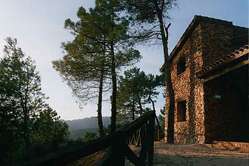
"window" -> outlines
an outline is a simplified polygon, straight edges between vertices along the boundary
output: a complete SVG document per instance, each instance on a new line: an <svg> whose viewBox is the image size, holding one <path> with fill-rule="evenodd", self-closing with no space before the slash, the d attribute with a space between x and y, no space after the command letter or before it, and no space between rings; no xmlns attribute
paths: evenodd
<svg viewBox="0 0 249 166"><path fill-rule="evenodd" d="M186 101L179 101L177 104L177 121L179 122L186 121Z"/></svg>
<svg viewBox="0 0 249 166"><path fill-rule="evenodd" d="M178 75L184 72L186 68L186 61L185 57L181 57L178 62L177 65L177 73Z"/></svg>

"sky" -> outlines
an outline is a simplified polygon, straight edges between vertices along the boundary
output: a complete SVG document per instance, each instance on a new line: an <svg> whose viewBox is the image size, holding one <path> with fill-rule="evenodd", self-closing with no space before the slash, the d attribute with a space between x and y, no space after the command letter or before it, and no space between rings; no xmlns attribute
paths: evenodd
<svg viewBox="0 0 249 166"><path fill-rule="evenodd" d="M17 38L19 47L29 56L34 60L40 73L42 81L42 90L49 98L47 102L55 109L62 119L69 120L82 118L96 116L96 102L92 101L80 108L72 94L71 90L62 79L58 73L52 68L52 61L62 58L64 54L60 44L65 41L69 41L73 38L68 31L64 29L64 23L65 19L70 18L76 21L76 15L77 9L81 6L86 8L93 7L95 0L7 0L0 0L0 58L2 55L3 46L7 37ZM248 0L178 0L178 6L169 12L171 25L169 35L169 50L172 50L195 15L201 15L231 21L236 25L245 27L249 27L249 7ZM138 46L143 58L137 65L139 67L147 73L159 74L159 69L163 62L162 46L160 45L150 45ZM158 110L164 106L164 100L162 96L163 89L160 89L161 93L157 101L156 108ZM110 104L105 101L103 108L103 116L110 116Z"/></svg>

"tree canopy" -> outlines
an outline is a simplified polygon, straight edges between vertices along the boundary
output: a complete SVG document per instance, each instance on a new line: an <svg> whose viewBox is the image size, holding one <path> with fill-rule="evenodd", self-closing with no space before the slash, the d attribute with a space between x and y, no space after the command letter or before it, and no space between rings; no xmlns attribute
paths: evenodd
<svg viewBox="0 0 249 166"><path fill-rule="evenodd" d="M97 0L95 8L91 8L88 12L82 7L80 7L77 14L79 21L74 22L68 18L65 22L65 26L74 36L73 41L62 44L66 53L63 60L55 61L54 64L55 69L60 72L62 76L68 83L76 95L80 100L87 101L92 98L98 98L98 110L97 108L99 125L100 130L103 131L101 121L101 116L102 93L112 89L112 107L113 119L112 123L115 127L116 97L116 81L117 73L122 67L131 65L138 61L141 57L139 51L134 49L132 44L129 40L128 32L127 32L129 24L128 20L118 17L117 13L118 11L118 1L108 0L109 1Z"/></svg>
<svg viewBox="0 0 249 166"><path fill-rule="evenodd" d="M26 57L21 48L18 48L16 39L7 38L5 47L4 48L4 56L0 60L0 134L0 165L11 165L11 163L19 159L23 159L29 153L27 153L35 143L44 144L48 144L49 142L58 143L62 140L66 139L68 130L67 131L67 126L64 122L59 120L59 116L57 116L56 112L52 110L46 102L46 98L41 89L41 82L40 77L33 62L30 57ZM49 136L46 134L52 134Z"/></svg>
<svg viewBox="0 0 249 166"><path fill-rule="evenodd" d="M176 6L178 0L123 0L121 9L125 16L129 18L130 22L132 22L134 26L130 26L130 30L132 34L137 41L148 41L152 39L160 39L163 46L163 53L164 61L162 71L164 74L168 101L169 101L168 106L169 104L168 111L168 118L167 143L174 143L174 118L175 96L172 84L171 77L171 70L169 58L168 47L169 31L170 23L168 23L169 14L169 10Z"/></svg>
<svg viewBox="0 0 249 166"><path fill-rule="evenodd" d="M137 69L136 67L131 69L124 72L124 76L121 76L119 80L118 93L118 105L119 115L125 117L124 119L129 120L127 119L133 120L137 117L142 115L146 110L154 110L155 112L155 100L159 94L158 89L161 85L161 77L159 76L155 76L151 74L146 74L138 68Z"/></svg>

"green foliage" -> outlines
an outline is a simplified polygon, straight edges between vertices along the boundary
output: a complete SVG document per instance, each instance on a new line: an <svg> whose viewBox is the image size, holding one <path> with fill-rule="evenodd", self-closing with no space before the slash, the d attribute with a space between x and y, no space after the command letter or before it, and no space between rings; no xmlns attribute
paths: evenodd
<svg viewBox="0 0 249 166"><path fill-rule="evenodd" d="M32 142L34 144L52 144L57 145L60 143L65 141L65 140L68 136L69 135L68 128L67 124L59 119L59 117L55 111L50 108L46 108L48 109L43 110L39 115L34 121L33 123Z"/></svg>
<svg viewBox="0 0 249 166"><path fill-rule="evenodd" d="M66 137L67 130L66 125L60 122L56 114L49 107L45 102L46 98L44 94L41 91L41 84L40 77L33 62L29 56L27 59L21 49L17 47L17 40L15 39L7 38L7 43L4 48L4 57L0 59L0 132L0 165L10 165L14 162L23 158L27 155L28 150L32 148L34 142L45 143L49 143L50 139L45 136L48 133L52 133L56 140L60 141ZM37 126L45 125L45 121L50 122L50 126L54 126L53 131L47 126L42 128ZM36 135L41 135L38 141Z"/></svg>
<svg viewBox="0 0 249 166"><path fill-rule="evenodd" d="M132 47L133 45L128 34L129 21L119 14L121 3L117 0L97 0L96 3L95 8L92 8L88 11L82 7L79 8L77 15L79 20L75 22L69 19L65 20L65 27L72 33L74 37L73 41L69 42L63 44L66 54L62 60L53 62L55 70L59 71L62 76L66 81L80 101L86 102L92 99L98 98L98 114L99 128L101 128L101 117L102 91L105 92L111 89L109 85L112 85L112 113L113 113L112 117L115 117L116 108L116 83L117 71L122 69L122 67L131 65L137 62L141 57L140 53Z"/></svg>
<svg viewBox="0 0 249 166"><path fill-rule="evenodd" d="M32 122L30 118L32 118L38 113L39 113L44 105L43 99L45 98L40 88L40 78L38 74L35 70L35 66L30 58L25 58L24 54L20 48L17 48L17 40L9 38L6 39L7 45L5 45L4 50L5 55L0 61L0 120L1 124L0 131L1 143L6 144L5 148L1 149L3 156L6 155L10 158L14 158L16 152L28 145L30 141L29 136L31 132L31 126Z"/></svg>
<svg viewBox="0 0 249 166"><path fill-rule="evenodd" d="M102 17L97 13L96 9L92 9L88 12L82 7L80 7L77 14L80 21L74 22L69 19L65 20L65 26L75 37L73 41L62 44L66 53L63 59L53 62L55 69L60 72L61 76L66 80L68 84L72 89L73 92L79 100L81 102L85 103L92 99L98 98L98 120L100 136L104 134L103 130L102 115L102 94L110 89L110 80L107 79L108 75L110 75L110 65L109 63L110 59L108 59L106 46L107 44L105 34L103 34L104 22L102 22Z"/></svg>
<svg viewBox="0 0 249 166"><path fill-rule="evenodd" d="M160 11L163 15L163 16L167 17L168 11L170 9L176 5L176 0L124 0L122 4L125 9L126 9L129 14L130 12L130 20L142 23L156 23L158 18L157 19L158 15L157 10L161 10Z"/></svg>
<svg viewBox="0 0 249 166"><path fill-rule="evenodd" d="M168 11L174 7L177 6L177 0L123 0L120 5L121 5L120 10L123 16L124 15L131 25L129 28L130 35L133 36L134 42L146 42L148 41L161 39L167 34L165 34L167 30L167 25L164 25L165 20L170 18L169 15ZM161 30L161 24L163 28Z"/></svg>
<svg viewBox="0 0 249 166"><path fill-rule="evenodd" d="M120 78L118 90L118 101L119 117L122 119L130 120L134 120L137 116L141 115L146 111L150 110L154 110L153 106L156 99L159 93L157 90L161 83L161 77L152 75L150 74L146 75L144 72L137 68L133 68L124 72L124 76L121 76ZM153 104L151 109L148 106L149 103Z"/></svg>
<svg viewBox="0 0 249 166"><path fill-rule="evenodd" d="M174 91L172 84L171 77L171 72L168 49L169 30L170 24L166 24L169 15L168 11L173 8L176 4L177 0L123 0L122 7L123 12L129 19L134 25L129 28L135 40L141 42L154 40L160 39L162 43L163 47L163 51L164 61L162 69L165 75L165 81L167 88L167 93L169 97L169 105L168 124L168 128L167 141L173 144L174 140L174 111L175 103L174 105L175 100Z"/></svg>
<svg viewBox="0 0 249 166"><path fill-rule="evenodd" d="M63 44L63 47L66 53L62 60L54 61L53 63L55 68L67 82L72 89L74 93L81 101L86 102L90 99L98 97L98 87L102 71L104 75L104 91L109 91L111 70L112 63L111 62L111 42L118 48L116 52L115 65L117 69L121 69L122 66L128 66L137 62L141 57L141 56L138 50L133 49L131 43L129 43L127 31L128 27L128 21L120 18L115 14L115 5L119 4L118 1L109 1L97 0L95 8L88 11L82 7L80 7L77 14L79 21L75 22L69 19L65 20L65 26L74 36L74 40Z"/></svg>
<svg viewBox="0 0 249 166"><path fill-rule="evenodd" d="M88 142L97 138L97 134L93 132L86 132L84 135L83 140L84 142Z"/></svg>

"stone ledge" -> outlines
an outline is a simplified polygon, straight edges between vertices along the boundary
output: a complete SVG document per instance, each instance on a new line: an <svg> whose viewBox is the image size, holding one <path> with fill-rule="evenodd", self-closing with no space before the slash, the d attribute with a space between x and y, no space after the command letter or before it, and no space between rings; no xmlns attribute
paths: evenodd
<svg viewBox="0 0 249 166"><path fill-rule="evenodd" d="M218 149L227 150L236 151L244 153L249 153L249 142L236 142L220 141L214 141L214 143L209 145L212 147Z"/></svg>

